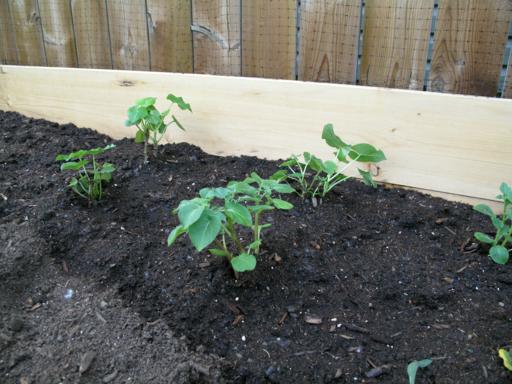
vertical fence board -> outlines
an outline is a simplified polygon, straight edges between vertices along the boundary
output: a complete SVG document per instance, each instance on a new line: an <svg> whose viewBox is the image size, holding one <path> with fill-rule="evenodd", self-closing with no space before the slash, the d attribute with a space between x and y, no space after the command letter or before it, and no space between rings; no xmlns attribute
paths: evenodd
<svg viewBox="0 0 512 384"><path fill-rule="evenodd" d="M112 67L108 29L107 15L106 11L105 0L89 0L86 2L82 0L71 0L71 6L73 18L73 24L76 41L75 41L77 52L79 67L108 69Z"/></svg>
<svg viewBox="0 0 512 384"><path fill-rule="evenodd" d="M193 0L194 60L194 72L224 75L241 75L240 37L240 0Z"/></svg>
<svg viewBox="0 0 512 384"><path fill-rule="evenodd" d="M173 1L163 0L147 0L147 18L149 37L151 64L151 70L156 71L183 72L189 73L193 71L192 60L192 37L190 27L190 0L177 0Z"/></svg>
<svg viewBox="0 0 512 384"><path fill-rule="evenodd" d="M40 10L47 61L49 66L77 67L77 61L72 22L70 4L69 0L38 0Z"/></svg>
<svg viewBox="0 0 512 384"><path fill-rule="evenodd" d="M327 0L323 1L309 0L303 0L301 4L301 33L299 55L299 80L344 83L355 83L360 20L361 0Z"/></svg>
<svg viewBox="0 0 512 384"><path fill-rule="evenodd" d="M296 0L267 0L263 1L242 1L242 76L290 79L295 79L296 33Z"/></svg>
<svg viewBox="0 0 512 384"><path fill-rule="evenodd" d="M8 5L8 0L0 0L0 63L5 64L17 64L17 59L15 39L10 18L9 6Z"/></svg>
<svg viewBox="0 0 512 384"><path fill-rule="evenodd" d="M502 97L507 98L512 98L512 53L509 57L508 65L507 74L505 81Z"/></svg>
<svg viewBox="0 0 512 384"><path fill-rule="evenodd" d="M45 55L37 0L15 0L9 2L12 24L15 37L19 64L24 65L29 65L42 66L46 65L46 59Z"/></svg>
<svg viewBox="0 0 512 384"><path fill-rule="evenodd" d="M432 69L428 86L428 90L433 91L490 96L496 96L499 79L510 19L512 12L512 2L508 0L439 0L439 16L436 28L432 62Z"/></svg>
<svg viewBox="0 0 512 384"><path fill-rule="evenodd" d="M360 74L360 83L364 85L411 89L423 89L426 62L427 58L434 2L433 0L366 0L364 38Z"/></svg>
<svg viewBox="0 0 512 384"><path fill-rule="evenodd" d="M107 0L110 37L112 48L112 59L114 69L137 70L150 70L147 28L145 0L133 0L129 1L121 0Z"/></svg>

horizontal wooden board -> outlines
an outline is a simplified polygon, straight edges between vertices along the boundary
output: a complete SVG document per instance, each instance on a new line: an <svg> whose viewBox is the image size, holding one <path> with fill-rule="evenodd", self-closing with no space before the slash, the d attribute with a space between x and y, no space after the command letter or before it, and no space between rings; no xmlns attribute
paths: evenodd
<svg viewBox="0 0 512 384"><path fill-rule="evenodd" d="M350 143L369 142L384 150L389 160L381 163L376 180L435 191L494 200L500 181L512 182L512 130L510 123L512 100L333 84L189 74L11 66L0 66L0 109L14 110L32 116L94 128L115 138L134 135L134 130L123 126L126 110L137 98L151 95L163 100L170 90L191 103L194 114L179 112L179 117L187 131L171 130L165 138L169 141L185 141L199 146L209 153L221 155L252 155L264 158L276 159L307 150L325 158L332 157L331 149L324 144L320 137L323 124L332 122L337 133Z"/></svg>

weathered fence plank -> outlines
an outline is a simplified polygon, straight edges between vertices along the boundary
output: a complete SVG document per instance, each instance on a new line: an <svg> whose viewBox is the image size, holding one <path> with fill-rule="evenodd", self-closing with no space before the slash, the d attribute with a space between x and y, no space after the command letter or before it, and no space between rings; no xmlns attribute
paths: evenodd
<svg viewBox="0 0 512 384"><path fill-rule="evenodd" d="M79 67L94 68L112 68L110 45L106 6L104 0L88 0L87 2L82 0L71 0L71 5L78 60Z"/></svg>
<svg viewBox="0 0 512 384"><path fill-rule="evenodd" d="M296 35L296 22L297 2L293 0L285 0L281 1L242 1L242 76L290 79L295 79Z"/></svg>
<svg viewBox="0 0 512 384"><path fill-rule="evenodd" d="M10 18L10 14L9 9L8 0L0 0L0 63L7 64L18 64L16 49L15 39Z"/></svg>
<svg viewBox="0 0 512 384"><path fill-rule="evenodd" d="M17 50L18 62L27 65L43 66L46 65L46 59L42 36L42 32L38 7L37 0L17 0L15 1L9 1L10 12Z"/></svg>
<svg viewBox="0 0 512 384"><path fill-rule="evenodd" d="M190 28L190 0L176 0L172 1L164 0L147 0L147 17L149 40L151 63L151 70L156 71L183 72L193 72L192 59L192 36Z"/></svg>
<svg viewBox="0 0 512 384"><path fill-rule="evenodd" d="M112 49L112 60L114 69L137 70L150 70L148 39L147 28L146 9L144 0L133 0L129 1L121 0L108 0L107 5L111 45Z"/></svg>
<svg viewBox="0 0 512 384"><path fill-rule="evenodd" d="M508 65L507 75L505 81L502 97L507 98L512 98L512 55L510 55Z"/></svg>
<svg viewBox="0 0 512 384"><path fill-rule="evenodd" d="M366 8L363 49L360 72L360 83L366 85L419 90L423 88L434 2L433 0L366 0Z"/></svg>
<svg viewBox="0 0 512 384"><path fill-rule="evenodd" d="M508 0L439 0L439 17L437 23L430 78L428 89L433 91L490 96L496 96L498 83L512 10L512 1Z"/></svg>
<svg viewBox="0 0 512 384"><path fill-rule="evenodd" d="M303 0L301 4L300 20L301 34L299 54L300 62L298 78L302 80L311 81L345 83L355 83L359 35L361 4L361 0L327 0L323 1L309 0Z"/></svg>
<svg viewBox="0 0 512 384"><path fill-rule="evenodd" d="M240 0L193 0L194 62L194 73L202 73L228 75L241 75L240 34Z"/></svg>
<svg viewBox="0 0 512 384"><path fill-rule="evenodd" d="M77 67L77 59L70 5L69 0L38 0L42 25L47 62L49 66Z"/></svg>

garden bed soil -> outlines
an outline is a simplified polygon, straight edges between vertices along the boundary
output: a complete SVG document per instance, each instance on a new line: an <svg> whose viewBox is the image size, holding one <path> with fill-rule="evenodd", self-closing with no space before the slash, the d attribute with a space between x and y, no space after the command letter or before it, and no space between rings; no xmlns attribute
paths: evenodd
<svg viewBox="0 0 512 384"><path fill-rule="evenodd" d="M487 220L468 206L396 188L370 188L355 180L342 184L316 208L296 196L289 197L295 208L266 215L273 228L266 231L256 270L235 279L225 260L195 251L185 236L170 249L166 245L167 234L178 222L172 211L182 199L192 198L202 188L245 178L252 170L269 177L279 163L250 157L216 157L188 144L162 145L158 158L142 165L142 147L127 139L114 142L118 147L103 157L118 166L104 201L90 206L65 187L69 174L60 172L54 156L81 148L102 146L113 141L91 130L32 119L10 112L0 112L0 309L0 381L5 383L104 382L165 383L169 382L298 383L406 383L408 362L431 357L433 364L418 373L417 383L509 383L512 379L497 356L497 348L511 343L512 291L511 267L495 265L472 239L473 231L492 231Z"/></svg>

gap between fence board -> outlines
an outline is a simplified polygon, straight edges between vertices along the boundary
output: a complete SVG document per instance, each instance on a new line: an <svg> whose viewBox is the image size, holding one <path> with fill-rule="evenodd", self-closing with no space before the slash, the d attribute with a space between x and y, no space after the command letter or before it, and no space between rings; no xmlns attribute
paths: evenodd
<svg viewBox="0 0 512 384"><path fill-rule="evenodd" d="M252 155L264 158L277 159L307 150L327 159L333 155L320 137L323 124L333 122L336 131L349 142L369 142L384 150L389 160L382 162L376 179L383 182L484 199L494 199L501 181L512 183L512 131L510 127L512 100L331 84L190 74L9 66L2 66L0 76L0 108L14 110L31 116L44 118L62 123L71 122L79 126L90 127L116 138L133 135L134 131L123 126L126 110L137 98L152 95L164 100L169 91L182 96L193 106L194 114L179 114L188 130L184 132L173 131L166 137L167 141L185 141L199 146L209 153L221 155Z"/></svg>

